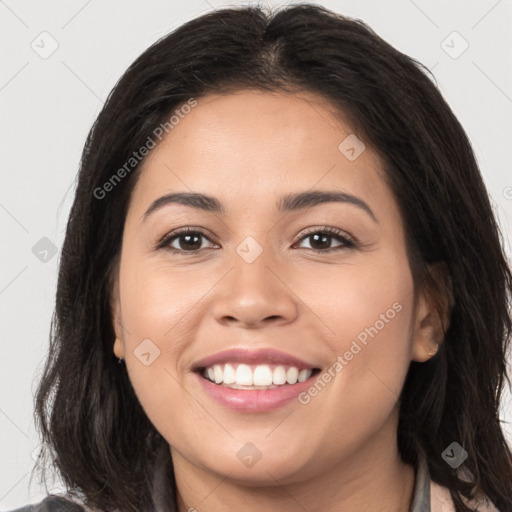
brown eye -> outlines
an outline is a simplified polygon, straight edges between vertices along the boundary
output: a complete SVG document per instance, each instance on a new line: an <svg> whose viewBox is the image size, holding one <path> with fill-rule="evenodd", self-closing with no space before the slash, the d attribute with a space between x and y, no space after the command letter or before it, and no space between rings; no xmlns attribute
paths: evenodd
<svg viewBox="0 0 512 512"><path fill-rule="evenodd" d="M300 239L301 241L310 239L310 249L316 252L331 252L331 251L354 247L355 243L346 236L340 231L334 228L330 228L326 227L326 228L308 233ZM338 240L339 244L334 247L331 245L334 240Z"/></svg>
<svg viewBox="0 0 512 512"><path fill-rule="evenodd" d="M193 254L199 252L208 247L203 245L203 241L206 240L213 244L210 238L204 233L197 229L185 228L181 230L166 235L158 245L157 249L169 250L171 253L182 254ZM356 243L340 230L329 227L325 227L308 233L299 239L299 243L305 240L310 240L310 247L298 247L309 249L314 252L321 253L326 253L355 247ZM338 245L332 246L333 242L337 242Z"/></svg>
<svg viewBox="0 0 512 512"><path fill-rule="evenodd" d="M204 233L196 229L187 228L180 231L172 233L164 237L157 247L159 249L163 249L168 250L174 253L193 253L201 251L204 247L203 244L203 240L212 241Z"/></svg>
<svg viewBox="0 0 512 512"><path fill-rule="evenodd" d="M202 242L202 234L183 234L174 237L174 240L178 240L179 249L187 250L197 250L201 248Z"/></svg>

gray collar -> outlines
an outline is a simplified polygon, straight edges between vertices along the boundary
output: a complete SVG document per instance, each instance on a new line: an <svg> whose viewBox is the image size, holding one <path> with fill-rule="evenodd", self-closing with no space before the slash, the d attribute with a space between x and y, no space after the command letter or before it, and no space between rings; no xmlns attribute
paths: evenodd
<svg viewBox="0 0 512 512"><path fill-rule="evenodd" d="M430 489L430 478L428 466L425 457L420 454L418 456L418 467L416 473L415 484L413 496L413 500L411 505L410 512L431 512Z"/></svg>

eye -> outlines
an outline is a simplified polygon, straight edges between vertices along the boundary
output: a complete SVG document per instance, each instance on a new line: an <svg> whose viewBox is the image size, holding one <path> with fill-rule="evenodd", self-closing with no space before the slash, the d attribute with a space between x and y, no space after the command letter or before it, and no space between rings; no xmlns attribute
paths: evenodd
<svg viewBox="0 0 512 512"><path fill-rule="evenodd" d="M310 239L311 241L309 249L318 253L325 253L350 248L355 248L357 244L351 237L339 229L326 226L322 228L313 228L299 239L299 242ZM213 244L211 240L203 231L198 228L186 227L168 234L158 243L157 248L169 251L178 254L193 254L205 249L203 242L205 239ZM330 247L332 240L336 240L340 243L334 247Z"/></svg>
<svg viewBox="0 0 512 512"><path fill-rule="evenodd" d="M350 248L354 248L356 244L346 233L336 228L326 226L320 229L315 227L304 236L301 237L299 241L311 239L310 249L315 252L328 252ZM330 247L330 245L333 240L337 240L341 243L334 247Z"/></svg>
<svg viewBox="0 0 512 512"><path fill-rule="evenodd" d="M211 241L207 235L197 228L191 228L187 227L174 232L165 236L158 244L157 249L165 249L175 253L196 253L204 248L202 244L204 238L205 239Z"/></svg>

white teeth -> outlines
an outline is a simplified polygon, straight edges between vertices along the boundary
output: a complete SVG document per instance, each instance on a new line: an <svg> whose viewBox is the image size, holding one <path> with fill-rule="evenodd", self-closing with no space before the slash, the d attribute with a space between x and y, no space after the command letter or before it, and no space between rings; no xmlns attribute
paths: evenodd
<svg viewBox="0 0 512 512"><path fill-rule="evenodd" d="M298 369L295 367L290 367L287 371L286 375L286 379L288 384L294 384L297 382L299 373Z"/></svg>
<svg viewBox="0 0 512 512"><path fill-rule="evenodd" d="M213 369L214 371L214 379L217 384L222 382L223 380L223 373L222 368L218 365L214 365Z"/></svg>
<svg viewBox="0 0 512 512"><path fill-rule="evenodd" d="M205 369L202 376L217 384L223 384L236 389L245 389L249 386L256 388L260 387L267 388L272 388L287 384L292 385L307 380L312 374L312 369L299 369L293 366L287 367L281 365L275 366L273 371L269 365L258 365L254 367L244 364L228 364L216 364Z"/></svg>
<svg viewBox="0 0 512 512"><path fill-rule="evenodd" d="M311 375L312 371L307 369L302 369L299 373L298 378L298 382L303 382L308 379Z"/></svg>
<svg viewBox="0 0 512 512"><path fill-rule="evenodd" d="M272 372L267 365L260 365L262 366L257 366L254 370L253 380L253 384L257 386L270 386L273 381L273 377Z"/></svg>
<svg viewBox="0 0 512 512"><path fill-rule="evenodd" d="M283 366L278 366L274 369L273 376L273 383L276 385L281 385L286 383L286 372Z"/></svg>
<svg viewBox="0 0 512 512"><path fill-rule="evenodd" d="M235 378L235 383L240 385L253 386L253 375L250 367L244 364L240 364L237 368Z"/></svg>
<svg viewBox="0 0 512 512"><path fill-rule="evenodd" d="M235 371L232 365L228 364L226 364L224 368L223 379L224 384L231 384L236 382L236 376Z"/></svg>

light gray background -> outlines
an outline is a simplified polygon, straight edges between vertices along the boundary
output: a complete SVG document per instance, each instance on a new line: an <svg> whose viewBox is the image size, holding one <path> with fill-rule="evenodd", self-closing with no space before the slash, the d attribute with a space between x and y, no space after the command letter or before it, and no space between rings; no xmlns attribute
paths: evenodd
<svg viewBox="0 0 512 512"><path fill-rule="evenodd" d="M29 473L34 463L31 455L39 443L32 416L33 406L32 397L47 347L51 315L53 310L59 256L32 250L46 236L59 252L62 244L66 222L74 191L74 182L85 137L109 92L128 65L153 42L191 18L223 6L250 3L207 0L101 1L97 0L31 1L0 0L1 67L0 72L0 106L2 114L0 148L2 158L0 200L0 219L2 231L0 289L1 340L0 403L0 509L6 510L42 499L47 493L34 482L29 491ZM433 71L442 92L465 128L472 142L505 236L510 240L512 220L512 192L511 153L512 133L511 26L512 0L484 1L365 0L333 1L318 2L338 12L363 19L381 36L401 51L419 60ZM502 408L502 418L510 423L512 416L511 396L507 391ZM50 57L43 53L52 50L52 44L59 46ZM507 434L512 441L512 426L506 425ZM466 40L470 46L460 55ZM280 6L283 2L261 2Z"/></svg>

